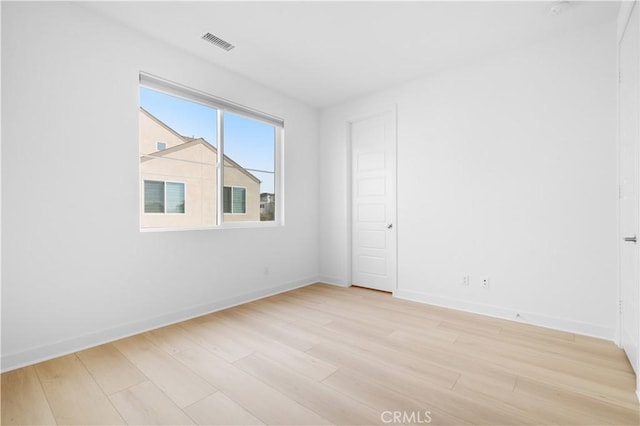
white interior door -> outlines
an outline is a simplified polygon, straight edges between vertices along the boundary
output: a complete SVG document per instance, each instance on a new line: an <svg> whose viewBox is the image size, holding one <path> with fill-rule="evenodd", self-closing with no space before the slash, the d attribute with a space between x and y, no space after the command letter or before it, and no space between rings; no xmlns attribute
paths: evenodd
<svg viewBox="0 0 640 426"><path fill-rule="evenodd" d="M619 175L620 188L619 209L620 279L620 335L621 343L637 375L640 374L638 362L639 354L640 326L639 252L637 242L639 218L638 214L639 206L639 179L638 170L640 134L640 110L639 106L640 96L640 35L638 25L638 5L633 8L631 16L619 44L619 69L620 73L619 94Z"/></svg>
<svg viewBox="0 0 640 426"><path fill-rule="evenodd" d="M396 144L395 113L389 112L351 122L352 194L352 284L365 287L391 292L396 289L396 193L395 165Z"/></svg>

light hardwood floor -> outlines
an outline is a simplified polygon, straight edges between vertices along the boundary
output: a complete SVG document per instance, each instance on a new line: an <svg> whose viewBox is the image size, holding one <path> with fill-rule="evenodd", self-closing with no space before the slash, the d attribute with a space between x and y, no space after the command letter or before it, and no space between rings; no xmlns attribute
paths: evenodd
<svg viewBox="0 0 640 426"><path fill-rule="evenodd" d="M634 392L635 377L622 351L611 342L395 299L385 293L357 288L342 288L317 284L34 365L2 374L2 424L268 424L305 425L328 424L360 425L408 423L514 425L566 424L570 425L639 424L639 407Z"/></svg>

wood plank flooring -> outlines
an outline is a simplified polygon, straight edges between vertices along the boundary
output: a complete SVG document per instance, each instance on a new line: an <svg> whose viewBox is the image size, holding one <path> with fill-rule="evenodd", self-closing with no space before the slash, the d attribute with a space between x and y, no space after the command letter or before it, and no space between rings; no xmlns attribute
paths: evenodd
<svg viewBox="0 0 640 426"><path fill-rule="evenodd" d="M1 420L3 425L71 424L105 424L310 425L329 424L352 425L392 424L577 425L640 425L639 408L634 391L635 377L622 351L610 342L582 336L395 299L388 294L369 290L317 284L2 374L1 381Z"/></svg>

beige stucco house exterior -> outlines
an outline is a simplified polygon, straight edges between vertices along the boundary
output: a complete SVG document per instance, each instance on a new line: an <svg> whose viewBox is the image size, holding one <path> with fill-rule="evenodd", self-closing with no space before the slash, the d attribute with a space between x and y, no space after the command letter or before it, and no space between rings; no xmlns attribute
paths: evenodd
<svg viewBox="0 0 640 426"><path fill-rule="evenodd" d="M179 134L147 111L140 107L139 122L140 173L140 223L142 228L167 227L196 227L216 224L216 180L217 149L203 138L190 138ZM224 161L224 181L225 191L235 191L236 196L244 194L246 202L234 205L234 213L227 213L232 207L225 205L224 222L249 221L260 221L260 180L231 159L225 156ZM178 187L184 189L184 197L183 212L174 213L164 212L145 212L145 182L168 182L179 183Z"/></svg>

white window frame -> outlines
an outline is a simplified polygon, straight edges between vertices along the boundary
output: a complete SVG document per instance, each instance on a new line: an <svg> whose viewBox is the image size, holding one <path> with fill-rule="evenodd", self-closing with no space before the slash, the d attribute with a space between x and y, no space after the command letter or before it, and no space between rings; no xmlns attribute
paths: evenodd
<svg viewBox="0 0 640 426"><path fill-rule="evenodd" d="M223 185L223 198L224 196L224 188L231 188L231 210L233 210L233 188L239 188L244 189L244 199L245 213L224 212L224 198L223 201L223 214L226 215L239 215L237 216L246 215L247 213L247 190L248 188L243 186L229 185Z"/></svg>
<svg viewBox="0 0 640 426"><path fill-rule="evenodd" d="M140 232L154 232L200 230L235 228L246 228L279 227L284 226L284 120L276 116L254 109L233 102L159 77L145 72L140 72L139 77L140 86L169 95L177 97L217 109L217 119L218 153L216 166L217 170L217 182L216 225L203 225L192 227L184 227L180 226L157 228L140 228ZM275 216L273 221L243 221L225 222L223 217L234 213L224 213L224 132L224 112L229 112L274 126L275 132L275 170L274 177L275 209ZM163 214L161 213L146 213L142 214ZM185 185L185 197L186 199L186 183ZM185 212L187 207L185 199Z"/></svg>
<svg viewBox="0 0 640 426"><path fill-rule="evenodd" d="M187 212L187 186L186 182L180 181L169 181L157 179L142 179L142 209L144 215L185 215ZM163 200L164 212L145 212L145 181L154 182L163 182L164 186ZM182 184L184 188L185 200L185 205L184 212L180 213L167 213L167 202L166 204L167 196L167 183L173 183ZM152 228L141 228L144 229L154 229Z"/></svg>
<svg viewBox="0 0 640 426"><path fill-rule="evenodd" d="M167 143L162 141L157 141L156 144L156 151L162 151L167 149ZM160 144L161 144L165 147L164 148L160 148Z"/></svg>

